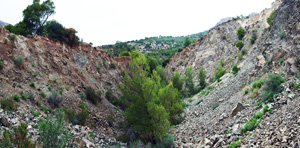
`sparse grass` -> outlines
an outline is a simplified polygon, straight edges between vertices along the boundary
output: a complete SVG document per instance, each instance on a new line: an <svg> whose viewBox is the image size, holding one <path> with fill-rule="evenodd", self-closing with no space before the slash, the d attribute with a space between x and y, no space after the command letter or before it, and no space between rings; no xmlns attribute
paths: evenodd
<svg viewBox="0 0 300 148"><path fill-rule="evenodd" d="M15 111L17 108L17 104L14 103L16 102L12 99L3 99L5 100L0 100L1 106L1 108L7 110L11 111Z"/></svg>
<svg viewBox="0 0 300 148"><path fill-rule="evenodd" d="M196 104L195 102L195 106L196 106L203 102L203 100L198 101Z"/></svg>
<svg viewBox="0 0 300 148"><path fill-rule="evenodd" d="M48 112L52 112L52 109L50 108L44 107L46 106L41 106L40 109L41 110L46 113L46 112L50 111Z"/></svg>
<svg viewBox="0 0 300 148"><path fill-rule="evenodd" d="M238 140L239 141L234 141L233 143L228 145L229 148L237 148L241 146L241 142Z"/></svg>
<svg viewBox="0 0 300 148"><path fill-rule="evenodd" d="M191 103L191 102L194 100L190 98L190 99L187 101Z"/></svg>
<svg viewBox="0 0 300 148"><path fill-rule="evenodd" d="M23 57L19 57L14 60L14 61L16 65L16 66L20 68L24 66L24 62Z"/></svg>

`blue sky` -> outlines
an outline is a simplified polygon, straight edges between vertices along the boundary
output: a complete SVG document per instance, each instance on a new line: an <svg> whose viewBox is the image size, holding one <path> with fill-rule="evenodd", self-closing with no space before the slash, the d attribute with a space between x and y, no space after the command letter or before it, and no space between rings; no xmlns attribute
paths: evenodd
<svg viewBox="0 0 300 148"><path fill-rule="evenodd" d="M95 45L113 44L117 41L128 41L147 37L163 35L164 36L178 36L191 34L200 32L211 28L221 19L227 17L235 17L239 15L247 15L253 12L260 12L266 8L270 8L273 0L200 0L126 0L53 0L56 9L56 14L51 17L50 20L54 19L67 27L75 28L78 32L78 36L86 42L91 42ZM22 12L28 5L32 3L32 0L1 0L0 11L0 20L9 23L14 24L22 20Z"/></svg>

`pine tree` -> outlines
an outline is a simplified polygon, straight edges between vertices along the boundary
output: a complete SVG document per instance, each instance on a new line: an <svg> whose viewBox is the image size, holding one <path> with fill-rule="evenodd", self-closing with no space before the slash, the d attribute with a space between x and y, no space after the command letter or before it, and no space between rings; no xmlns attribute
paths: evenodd
<svg viewBox="0 0 300 148"><path fill-rule="evenodd" d="M206 86L206 80L205 82L206 76L206 72L204 68L203 67L202 65L201 68L199 70L199 75L198 76L200 89L204 89Z"/></svg>

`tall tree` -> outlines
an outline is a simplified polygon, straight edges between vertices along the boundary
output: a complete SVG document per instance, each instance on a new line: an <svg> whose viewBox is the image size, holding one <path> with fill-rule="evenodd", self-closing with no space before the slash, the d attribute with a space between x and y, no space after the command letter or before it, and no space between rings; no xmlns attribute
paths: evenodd
<svg viewBox="0 0 300 148"><path fill-rule="evenodd" d="M238 38L241 40L242 40L245 34L245 31L243 27L241 26L240 26L237 31Z"/></svg>
<svg viewBox="0 0 300 148"><path fill-rule="evenodd" d="M47 21L49 17L55 13L54 9L55 9L54 3L50 0L47 0L40 4L40 0L33 0L33 4L28 6L27 7L23 12L23 22L26 24L27 28L31 30L33 34L39 34L39 35L43 33L43 27Z"/></svg>
<svg viewBox="0 0 300 148"><path fill-rule="evenodd" d="M192 66L188 66L187 68L186 66L185 73L185 84L188 94L188 95L192 95L194 92L194 84L193 79L195 74L194 73L192 69Z"/></svg>
<svg viewBox="0 0 300 148"><path fill-rule="evenodd" d="M199 76L198 74L199 84L200 88L203 89L206 87L206 80L205 82L206 76L206 72L204 68L203 67L202 65L201 68L199 70Z"/></svg>
<svg viewBox="0 0 300 148"><path fill-rule="evenodd" d="M184 81L181 76L179 72L175 72L174 75L173 75L171 80L173 84L174 88L176 88L180 93L182 90L182 86L183 88Z"/></svg>

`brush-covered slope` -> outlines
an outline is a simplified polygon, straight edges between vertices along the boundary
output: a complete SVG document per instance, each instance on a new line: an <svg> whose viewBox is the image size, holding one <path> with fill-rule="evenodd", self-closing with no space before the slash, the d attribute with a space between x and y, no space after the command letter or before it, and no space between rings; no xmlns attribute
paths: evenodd
<svg viewBox="0 0 300 148"><path fill-rule="evenodd" d="M173 130L175 136L175 140L178 147L226 147L233 143L248 147L259 147L276 146L287 147L298 146L299 136L299 106L298 104L300 100L298 87L293 86L300 83L297 77L299 70L299 26L299 21L300 3L296 0L292 0L282 1L278 0L273 3L272 8L266 9L261 13L247 18L229 21L219 25L210 30L206 36L195 44L188 47L173 57L167 67L169 78L177 71L184 75L184 70L187 66L192 65L194 72L198 73L199 67L204 66L208 76L207 80L213 77L221 59L225 61L224 68L229 72L222 77L220 82L209 83L209 87L185 102L190 105L185 109L186 119ZM265 85L260 88L253 88L252 83L260 79L263 80L268 78L268 73L276 73L281 75L285 78L285 82L281 83L280 87L282 92L274 96L274 100L267 102L262 101L264 94ZM244 133L241 131L247 126L246 122L255 117L255 114L262 110L265 105L273 109L272 112L268 112L257 121L253 129ZM242 58L238 59L236 54L243 52L233 45L238 41L237 30L239 26L245 28L246 34L243 40L244 44L244 49L248 52ZM273 10L275 10L274 21L273 25L269 31L268 27L267 18ZM236 62L241 70L235 75L230 73L232 67ZM257 39L253 45L250 40L254 29L257 33ZM195 84L199 80L195 77ZM247 88L248 93L244 93ZM262 105L257 104L261 101Z"/></svg>
<svg viewBox="0 0 300 148"><path fill-rule="evenodd" d="M12 115L10 112L1 110L0 118L2 124L1 129L9 129L21 123L28 123L31 127L35 127L40 118L54 114L47 112L43 113L40 107L46 107L54 109L61 108L69 109L80 112L80 104L85 103L88 107L89 117L85 124L86 126L70 125L71 132L75 138L73 142L75 144L100 146L111 142L117 141L113 138L119 134L118 123L123 120L123 115L112 106L105 98L106 92L110 91L115 97L120 97L121 93L119 85L122 83L122 78L121 73L130 61L130 57L123 57L113 58L100 48L93 47L85 43L80 43L78 47L73 48L59 42L48 38L35 35L31 38L14 35L5 30L3 26L0 26L0 60L2 64L0 71L0 99L6 99L16 95L20 96L22 91L28 97L32 91L34 95L33 99L20 99L20 101L16 101L17 107L16 111ZM51 90L56 90L61 93L64 97L63 101L56 107L49 103L46 98L51 95ZM90 87L101 94L101 98L97 105L87 100L85 96L87 87ZM32 128L28 131L33 134L35 140L38 133L36 128ZM42 114L37 117L32 115L33 110ZM96 137L91 136L88 132L94 133ZM41 95L43 91L46 95Z"/></svg>

